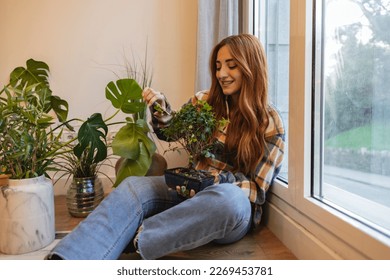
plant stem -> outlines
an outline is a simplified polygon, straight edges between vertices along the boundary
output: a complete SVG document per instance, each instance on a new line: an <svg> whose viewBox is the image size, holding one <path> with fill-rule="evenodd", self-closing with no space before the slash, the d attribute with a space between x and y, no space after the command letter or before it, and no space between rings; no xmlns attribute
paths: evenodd
<svg viewBox="0 0 390 280"><path fill-rule="evenodd" d="M121 110L118 109L113 115L108 118L104 120L105 123L109 121L115 117Z"/></svg>

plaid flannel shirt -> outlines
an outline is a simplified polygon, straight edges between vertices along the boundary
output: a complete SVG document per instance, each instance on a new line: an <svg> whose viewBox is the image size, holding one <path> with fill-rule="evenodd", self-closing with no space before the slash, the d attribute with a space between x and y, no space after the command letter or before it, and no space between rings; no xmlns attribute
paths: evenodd
<svg viewBox="0 0 390 280"><path fill-rule="evenodd" d="M205 166L198 165L197 168L209 171L215 176L215 183L231 183L236 185L242 189L249 199L252 205L253 211L253 223L255 227L260 224L262 212L262 206L265 201L266 193L275 178L280 171L284 154L284 147L285 133L282 120L275 106L269 105L269 124L266 130L265 138L268 148L265 152L264 156L260 159L255 171L255 176L252 178L240 172L233 172L232 164L229 164L229 160L222 153L226 137L227 127L219 129L216 138L219 148L214 152L215 158L208 158ZM151 106L152 114L152 127L154 131L159 138L164 140L164 137L159 129L168 126L172 116L155 110ZM189 102L195 103L198 99L207 100L207 91L202 91L194 95ZM171 113L171 108L166 99L161 106L167 111Z"/></svg>

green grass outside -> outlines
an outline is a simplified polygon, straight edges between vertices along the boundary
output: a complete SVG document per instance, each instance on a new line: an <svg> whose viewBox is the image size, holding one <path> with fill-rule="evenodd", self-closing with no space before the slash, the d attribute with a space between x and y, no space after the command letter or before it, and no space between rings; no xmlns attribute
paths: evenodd
<svg viewBox="0 0 390 280"><path fill-rule="evenodd" d="M367 126L352 129L339 134L325 141L325 148L340 148L357 149L366 148L369 150L377 151L381 151L385 150L390 151L390 120L389 123L383 124L374 124Z"/></svg>

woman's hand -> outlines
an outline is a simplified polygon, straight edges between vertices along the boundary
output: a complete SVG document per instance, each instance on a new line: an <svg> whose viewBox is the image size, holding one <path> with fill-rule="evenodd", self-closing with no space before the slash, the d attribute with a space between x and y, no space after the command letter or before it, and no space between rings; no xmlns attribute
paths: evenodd
<svg viewBox="0 0 390 280"><path fill-rule="evenodd" d="M192 198L196 193L194 189L191 189L189 192L188 189L187 190L186 186L176 186L176 190L179 195L187 198Z"/></svg>
<svg viewBox="0 0 390 280"><path fill-rule="evenodd" d="M147 104L149 106L153 106L153 108L157 111L161 113L165 113L165 114L170 116L172 114L171 113L167 111L166 107L165 98L163 94L152 89L148 87L147 87L143 90L142 95L144 100Z"/></svg>
<svg viewBox="0 0 390 280"><path fill-rule="evenodd" d="M164 100L164 98L163 94L152 89L152 88L147 87L143 90L142 94L144 101L149 105L147 106L151 106L156 102L160 104L162 104Z"/></svg>

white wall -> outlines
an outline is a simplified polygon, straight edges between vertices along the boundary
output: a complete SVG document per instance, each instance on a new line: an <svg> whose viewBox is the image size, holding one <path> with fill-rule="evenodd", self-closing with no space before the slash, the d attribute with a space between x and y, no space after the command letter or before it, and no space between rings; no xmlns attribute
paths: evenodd
<svg viewBox="0 0 390 280"><path fill-rule="evenodd" d="M108 82L117 78L114 73L125 76L124 66L127 58L132 59L133 55L138 59L144 58L146 44L148 44L148 59L154 74L152 87L165 93L172 104L173 108L177 108L185 102L194 91L195 77L197 14L197 0L35 0L0 0L0 86L8 81L9 74L15 67L25 65L25 61L30 58L45 61L51 69L51 86L54 94L69 101L70 117L86 118L94 112L100 112L108 117L110 105L105 98L104 89ZM182 156L167 154L169 164L179 164L183 161ZM158 143L159 151L164 148Z"/></svg>

